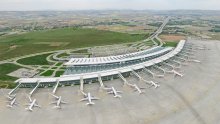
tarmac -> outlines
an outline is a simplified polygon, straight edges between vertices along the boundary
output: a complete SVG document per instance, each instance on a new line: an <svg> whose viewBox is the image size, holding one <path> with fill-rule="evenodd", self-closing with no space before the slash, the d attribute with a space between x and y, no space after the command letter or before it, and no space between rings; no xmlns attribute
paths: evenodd
<svg viewBox="0 0 220 124"><path fill-rule="evenodd" d="M79 92L79 86L65 87L59 87L56 94L61 97L69 104L62 104L62 109L53 109L53 105L49 104L55 99L49 94L54 89L50 88L39 89L33 94L41 108L34 108L33 112L26 111L24 104L28 103L26 96L32 89L19 89L16 92L19 105L14 107L11 109L6 107L7 103L6 104L7 99L3 96L3 92L6 93L10 90L3 90L0 94L0 120L2 124L74 124L151 124L220 124L220 109L219 105L220 101L220 41L198 41L192 39L188 42L192 42L197 45L204 45L210 50L198 50L196 53L196 58L202 62L198 63L189 62L189 65L181 67L180 71L185 75L182 77L175 77L171 74L166 74L164 78L156 78L152 80L160 82L160 87L156 89L151 87L142 81L140 81L134 76L126 78L129 83L136 84L141 87L145 87L145 94L139 94L129 87L127 86L123 86L123 81L119 79L103 82L108 87L113 86L118 90L123 91L122 98L114 98L112 94L107 94L106 91L99 90L99 84L97 83L84 85L85 92L89 92L93 95L100 98L100 100L96 100L94 106L86 106L86 102L79 102L84 97ZM140 72L139 75L148 81L152 78L144 72Z"/></svg>

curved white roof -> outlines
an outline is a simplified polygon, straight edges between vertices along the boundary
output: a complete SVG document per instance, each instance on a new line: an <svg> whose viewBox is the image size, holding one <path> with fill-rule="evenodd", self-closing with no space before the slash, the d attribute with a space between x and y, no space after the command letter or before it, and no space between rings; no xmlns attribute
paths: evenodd
<svg viewBox="0 0 220 124"><path fill-rule="evenodd" d="M14 82L25 83L29 83L44 82L54 82L54 84L57 80L62 81L69 81L80 80L81 77L83 77L83 79L97 78L100 74L102 76L100 77L113 75L117 74L127 72L134 70L137 70L146 67L151 66L155 64L159 63L172 57L179 53L182 49L185 43L185 40L181 40L178 44L176 48L170 52L164 55L154 59L138 64L125 67L121 68L114 69L106 71L102 71L89 73L80 74L70 75L65 75L61 77L51 78L21 78Z"/></svg>
<svg viewBox="0 0 220 124"><path fill-rule="evenodd" d="M112 63L128 61L137 59L142 58L143 58L154 55L159 54L159 53L167 51L172 50L172 48L161 48L162 47L156 46L158 47L153 47L153 48L142 51L141 51L127 54L115 56L102 57L88 58L74 58L70 59L70 61L64 64L68 66L75 65L86 65L99 64L103 64ZM155 50L156 50L158 51L152 52ZM150 52L147 54L145 53ZM161 49L160 51L160 47ZM157 50L158 48L159 50Z"/></svg>

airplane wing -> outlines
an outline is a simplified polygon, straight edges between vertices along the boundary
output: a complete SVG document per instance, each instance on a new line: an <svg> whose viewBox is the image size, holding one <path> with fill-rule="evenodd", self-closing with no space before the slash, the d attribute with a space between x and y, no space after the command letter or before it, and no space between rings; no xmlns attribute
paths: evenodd
<svg viewBox="0 0 220 124"><path fill-rule="evenodd" d="M115 91L118 93L124 93L121 91Z"/></svg>
<svg viewBox="0 0 220 124"><path fill-rule="evenodd" d="M141 87L138 89L146 89L146 87Z"/></svg>
<svg viewBox="0 0 220 124"><path fill-rule="evenodd" d="M37 107L42 108L37 104L35 102L34 106Z"/></svg>
<svg viewBox="0 0 220 124"><path fill-rule="evenodd" d="M105 90L109 90L109 91L113 89L109 88L104 88Z"/></svg>
<svg viewBox="0 0 220 124"><path fill-rule="evenodd" d="M53 94L50 94L57 99L59 99L59 97Z"/></svg>
<svg viewBox="0 0 220 124"><path fill-rule="evenodd" d="M10 105L7 105L7 107L12 108L14 106Z"/></svg>
<svg viewBox="0 0 220 124"><path fill-rule="evenodd" d="M68 103L64 101L60 101L62 102L61 103L66 104Z"/></svg>
<svg viewBox="0 0 220 124"><path fill-rule="evenodd" d="M110 94L113 94L115 92L112 91L110 91L106 93Z"/></svg>
<svg viewBox="0 0 220 124"><path fill-rule="evenodd" d="M87 98L84 98L79 101L83 101L88 100L88 96Z"/></svg>
<svg viewBox="0 0 220 124"><path fill-rule="evenodd" d="M32 100L30 96L28 96L29 101L32 102Z"/></svg>
<svg viewBox="0 0 220 124"><path fill-rule="evenodd" d="M25 104L25 106L30 106L32 104Z"/></svg>
<svg viewBox="0 0 220 124"><path fill-rule="evenodd" d="M32 108L28 107L26 108L25 109L32 112L34 110Z"/></svg>
<svg viewBox="0 0 220 124"><path fill-rule="evenodd" d="M56 104L58 102L56 101L52 102L49 104Z"/></svg>
<svg viewBox="0 0 220 124"><path fill-rule="evenodd" d="M57 109L61 109L61 106L55 106L52 108Z"/></svg>
<svg viewBox="0 0 220 124"><path fill-rule="evenodd" d="M99 100L100 98L95 97L91 97L92 100Z"/></svg>

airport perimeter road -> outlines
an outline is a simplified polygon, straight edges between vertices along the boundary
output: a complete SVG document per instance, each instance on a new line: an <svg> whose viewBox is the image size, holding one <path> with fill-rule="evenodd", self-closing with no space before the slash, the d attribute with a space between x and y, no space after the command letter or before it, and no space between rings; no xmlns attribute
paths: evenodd
<svg viewBox="0 0 220 124"><path fill-rule="evenodd" d="M220 41L194 41L189 41L199 45L204 44L211 50L199 50L196 54L197 59L202 61L202 63L191 63L187 66L183 66L181 70L185 74L183 78L178 77L174 78L173 75L167 74L164 79L157 79L160 83L161 86L157 89L151 88L147 88L144 94L139 95L138 93L127 87L123 87L121 79L105 82L104 85L113 86L118 90L123 90L122 98L118 99L104 92L99 92L99 83L85 85L85 92L90 92L95 96L102 99L95 101L95 106L86 106L84 102L79 102L79 100L84 97L78 93L79 86L58 88L57 94L62 96L63 99L69 103L62 105L63 109L53 109L49 103L54 100L48 93L54 89L38 89L32 97L36 98L39 104L43 108L34 108L33 112L26 111L24 105L27 101L25 94L29 93L32 89L19 89L17 92L17 98L20 106L10 109L5 107L6 102L0 102L0 120L2 124L61 124L59 123L68 124L144 124L219 124L220 120L220 109L219 105L220 101L220 97L219 93L220 89ZM138 83L137 79L133 76L127 78L129 83ZM140 73L141 76L147 78L146 73ZM3 95L0 95L0 100L4 100ZM141 85L147 87L146 83Z"/></svg>

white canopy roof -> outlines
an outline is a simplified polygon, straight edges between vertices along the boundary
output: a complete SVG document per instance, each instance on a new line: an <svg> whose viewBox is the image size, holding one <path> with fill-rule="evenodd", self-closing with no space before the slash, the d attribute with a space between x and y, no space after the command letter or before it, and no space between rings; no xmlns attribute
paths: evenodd
<svg viewBox="0 0 220 124"><path fill-rule="evenodd" d="M68 66L75 65L89 65L96 64L113 63L118 62L127 61L138 58L142 58L143 56L144 55L140 56L140 55L146 52L149 52L157 49L161 47L158 46L156 47L155 47L142 51L132 53L121 55L113 56L103 57L87 58L71 58L69 62L68 62L64 64ZM170 49L172 48L167 48Z"/></svg>
<svg viewBox="0 0 220 124"><path fill-rule="evenodd" d="M132 69L136 70L145 67L151 66L155 64L159 63L170 58L174 56L181 51L185 43L185 40L181 40L178 44L176 48L172 51L164 55L146 62L145 62L138 64L125 67L114 69L106 71L102 71L89 73L79 74L69 75L65 75L60 77L52 78L21 78L15 81L16 82L23 83L27 83L46 82L54 82L54 84L57 80L62 81L69 81L80 80L81 77L83 77L83 79L97 78L100 74L102 76L100 77L113 75L118 74L119 74L119 70L121 73L128 72L132 71Z"/></svg>

